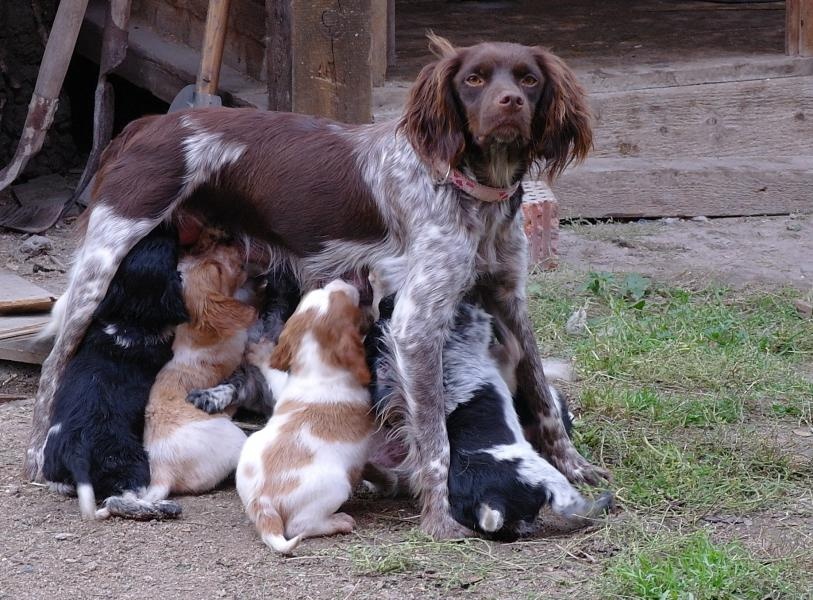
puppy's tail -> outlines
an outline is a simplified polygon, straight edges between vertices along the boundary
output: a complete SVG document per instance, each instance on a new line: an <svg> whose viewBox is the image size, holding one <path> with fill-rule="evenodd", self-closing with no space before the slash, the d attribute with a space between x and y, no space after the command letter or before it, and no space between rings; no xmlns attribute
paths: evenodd
<svg viewBox="0 0 813 600"><path fill-rule="evenodd" d="M67 307L67 293L60 296L52 307L49 320L40 332L36 334L35 339L37 341L52 339L63 329Z"/></svg>
<svg viewBox="0 0 813 600"><path fill-rule="evenodd" d="M283 521L277 510L267 498L261 498L252 502L247 509L248 514L255 522L262 541L274 551L284 554L290 554L298 545L303 537L301 534L289 540L285 538Z"/></svg>
<svg viewBox="0 0 813 600"><path fill-rule="evenodd" d="M122 495L108 497L104 502L103 508L95 512L97 518L107 518L113 516L140 521L174 519L181 517L182 509L178 503L172 500L160 500L155 502L139 498L133 492L126 492Z"/></svg>
<svg viewBox="0 0 813 600"><path fill-rule="evenodd" d="M88 520L92 520L96 518L96 504L95 493L92 484L87 480L81 483L77 480L76 491L79 503L80 511L83 519Z"/></svg>

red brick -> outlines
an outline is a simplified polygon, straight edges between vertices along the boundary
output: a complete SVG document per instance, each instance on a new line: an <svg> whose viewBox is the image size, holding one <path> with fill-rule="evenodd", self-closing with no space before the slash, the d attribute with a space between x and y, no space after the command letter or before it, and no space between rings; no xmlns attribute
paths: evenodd
<svg viewBox="0 0 813 600"><path fill-rule="evenodd" d="M559 233L558 203L551 193L550 198L526 200L522 206L525 220L524 224L525 232L529 242L529 267L535 266L545 270L551 270L556 268L558 264L557 250Z"/></svg>

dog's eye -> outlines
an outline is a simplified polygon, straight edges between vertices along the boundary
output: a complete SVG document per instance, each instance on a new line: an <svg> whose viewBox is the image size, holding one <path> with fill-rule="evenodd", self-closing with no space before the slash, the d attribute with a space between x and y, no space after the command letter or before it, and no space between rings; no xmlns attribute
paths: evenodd
<svg viewBox="0 0 813 600"><path fill-rule="evenodd" d="M468 85L476 87L484 84L484 79L479 75L475 74L471 74L464 80Z"/></svg>
<svg viewBox="0 0 813 600"><path fill-rule="evenodd" d="M531 87L536 86L539 80L534 76L529 74L522 78L520 82L524 86Z"/></svg>

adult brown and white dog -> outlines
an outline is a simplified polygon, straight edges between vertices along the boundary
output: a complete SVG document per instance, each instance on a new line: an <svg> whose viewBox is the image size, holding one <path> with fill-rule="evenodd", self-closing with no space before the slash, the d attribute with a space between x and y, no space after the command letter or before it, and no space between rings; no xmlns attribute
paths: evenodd
<svg viewBox="0 0 813 600"><path fill-rule="evenodd" d="M244 109L202 109L144 118L131 124L106 150L96 181L85 236L66 292L69 298L54 349L44 364L26 470L31 477L38 476L37 451L44 441L54 389L126 251L160 222L174 220L183 226L183 216L191 214L270 243L276 263L289 262L305 290L349 271L391 263L399 264L398 301L391 325L406 388L409 454L422 504L422 528L436 537L453 536L462 532L449 513L447 490L449 448L445 428L441 351L458 302L465 290L480 286L487 308L520 339L524 355L518 369L519 386L527 390L530 440L570 481L596 483L608 473L584 460L568 438L547 387L526 305L527 243L522 226L520 180L535 166L552 179L574 159L584 159L593 142L585 93L563 61L542 48L505 43L486 43L459 48L435 36L430 40L437 59L421 71L399 120L370 125L347 125L309 116Z"/></svg>

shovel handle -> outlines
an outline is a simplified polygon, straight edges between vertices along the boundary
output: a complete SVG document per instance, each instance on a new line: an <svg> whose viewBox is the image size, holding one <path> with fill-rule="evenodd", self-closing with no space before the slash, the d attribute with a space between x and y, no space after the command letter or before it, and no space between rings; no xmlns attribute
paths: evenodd
<svg viewBox="0 0 813 600"><path fill-rule="evenodd" d="M217 91L227 27L230 0L209 0L200 67L196 83L196 93L201 94L215 95Z"/></svg>

